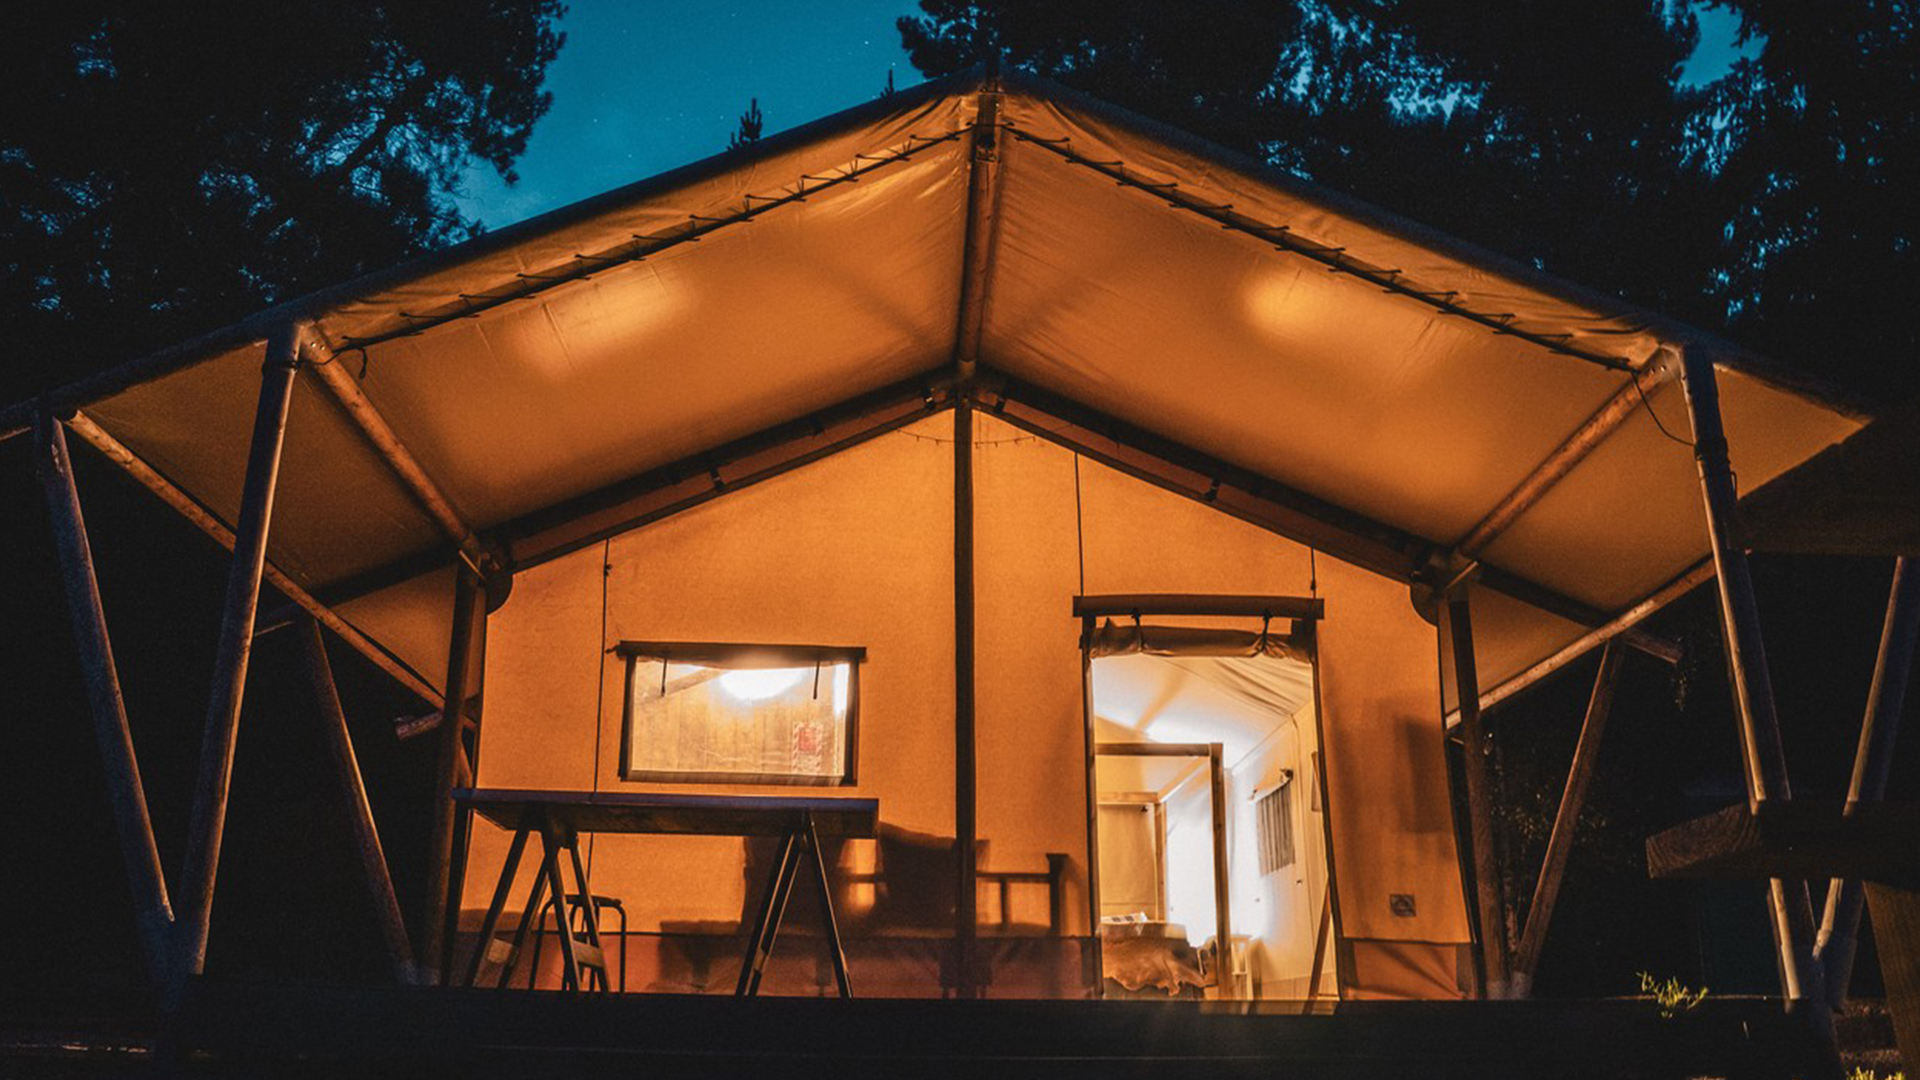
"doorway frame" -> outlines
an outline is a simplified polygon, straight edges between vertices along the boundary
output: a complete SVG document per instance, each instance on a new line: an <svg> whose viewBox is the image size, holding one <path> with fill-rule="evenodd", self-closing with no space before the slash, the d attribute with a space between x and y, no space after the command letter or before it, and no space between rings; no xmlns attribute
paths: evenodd
<svg viewBox="0 0 1920 1080"><path fill-rule="evenodd" d="M1228 865L1225 785L1222 743L1126 743L1095 743L1095 756L1196 758L1206 760L1210 777L1211 839L1212 870L1216 919L1215 976L1217 987L1223 971L1237 993L1237 980L1233 978L1230 888ZM1098 874L1098 852L1096 848L1089 863L1091 877ZM1163 830L1161 860L1164 868L1164 836ZM1164 869L1161 890L1165 890ZM1095 938L1100 937L1095 923Z"/></svg>
<svg viewBox="0 0 1920 1080"><path fill-rule="evenodd" d="M1081 668L1089 930L1093 944L1088 986L1092 999L1103 997L1104 964L1098 860L1098 784L1095 765L1102 746L1097 737L1092 684L1092 646L1100 618L1128 618L1138 627L1146 617L1206 617L1260 619L1269 627L1276 618L1291 622L1284 638L1307 654L1312 673L1315 740L1313 779L1319 799L1326 876L1321 923L1331 930L1336 999L1343 999L1352 978L1339 904L1337 859L1333 842L1333 806L1327 779L1330 770L1316 626L1325 616L1325 599L1282 595L1141 593L1075 595L1071 613L1082 623L1079 641ZM1228 890L1219 881L1224 872L1224 815L1216 808L1216 888L1223 898ZM1317 940L1306 1008L1311 1009L1317 999L1324 954ZM1224 762L1213 762L1216 807L1224 802L1221 774ZM1216 940L1228 937L1224 910L1216 928ZM1226 963L1231 970L1231 941L1226 948Z"/></svg>

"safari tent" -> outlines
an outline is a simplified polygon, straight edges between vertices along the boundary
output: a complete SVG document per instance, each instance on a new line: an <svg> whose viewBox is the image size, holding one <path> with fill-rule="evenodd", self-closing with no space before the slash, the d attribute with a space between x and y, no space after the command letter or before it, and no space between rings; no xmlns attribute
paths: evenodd
<svg viewBox="0 0 1920 1080"><path fill-rule="evenodd" d="M814 922L830 902L857 995L1446 1000L1523 990L1544 924L1507 943L1490 857L1480 711L1598 648L1674 652L1637 624L1682 593L1716 581L1731 647L1752 802L1785 794L1733 492L1762 485L1862 428L1867 415L1725 341L1572 285L1075 93L1027 78L969 75L925 84L315 295L11 410L0 432L39 439L139 917L158 970L184 981L202 965L240 700L252 637L296 618L379 665L422 699L412 732L441 746L429 909L378 905L402 980L489 979L513 944L481 924L493 900L539 904L532 857L501 881L513 834L477 808L473 790L624 798L870 800L871 827L795 841L827 869L814 892L803 864L765 992L834 993ZM102 452L235 553L187 867L171 876L157 862L64 455L75 441ZM597 919L605 968L627 991L728 992L775 853L770 839L584 830L577 847L593 894L620 902ZM1802 997L1812 943L1805 891L1775 885L1784 996ZM515 985L574 985L573 937L546 920L524 942ZM375 822L357 817L375 897L385 875Z"/></svg>

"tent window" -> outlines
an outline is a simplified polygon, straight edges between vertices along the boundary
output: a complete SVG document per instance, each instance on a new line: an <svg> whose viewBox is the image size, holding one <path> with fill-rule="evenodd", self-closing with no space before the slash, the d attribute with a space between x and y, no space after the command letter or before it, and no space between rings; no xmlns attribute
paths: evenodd
<svg viewBox="0 0 1920 1080"><path fill-rule="evenodd" d="M628 658L621 774L625 780L653 782L838 785L852 783L861 650L820 647L623 643L619 650Z"/></svg>
<svg viewBox="0 0 1920 1080"><path fill-rule="evenodd" d="M1256 804L1256 825L1260 872L1264 875L1273 873L1292 865L1295 859L1295 851L1291 801L1288 797L1287 785L1283 784L1260 797Z"/></svg>

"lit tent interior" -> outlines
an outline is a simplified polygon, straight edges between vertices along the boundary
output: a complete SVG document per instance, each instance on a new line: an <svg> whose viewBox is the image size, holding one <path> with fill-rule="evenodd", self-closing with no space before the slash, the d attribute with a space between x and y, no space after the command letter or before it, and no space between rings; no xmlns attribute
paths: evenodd
<svg viewBox="0 0 1920 1080"><path fill-rule="evenodd" d="M857 722L833 729L852 747L842 792L873 797L903 850L950 851L956 835L956 671L969 651L980 870L1064 868L1053 885L980 893L992 993L1084 996L1100 989L1085 957L1094 928L1088 708L1104 741L1233 744L1232 860L1255 860L1253 805L1288 774L1306 907L1268 920L1309 945L1331 896L1324 992L1350 997L1454 997L1467 993L1470 920L1446 761L1439 634L1409 586L1455 570L1470 580L1479 689L1489 699L1712 576L1674 348L1712 355L1734 469L1750 490L1854 432L1866 418L1727 343L1559 281L1048 83L968 76L932 82L297 302L53 395L76 435L203 509L210 531L235 528L269 330L298 320L307 370L295 381L268 547L269 578L436 704L446 684L457 566L485 556L512 575L488 594L476 784L495 788L780 793L791 786L636 779L628 722L691 669L625 641L857 648ZM633 931L631 988L710 989L698 940L735 932L759 855L737 838L597 836L590 847L594 892L621 897ZM1226 689L1250 657L1118 655L1097 658L1088 701L1075 596L1157 593L1314 597L1324 602L1307 661L1250 676L1273 701ZM867 994L942 994L954 890L889 888L880 843L839 850L855 971ZM462 927L487 903L506 835L476 822L465 857ZM1145 713L1181 697L1215 726L1164 735ZM971 513L956 529L956 436L970 440ZM772 985L816 992L813 960L794 949ZM1258 638L1261 618L1172 621ZM1306 968L1296 962L1261 993L1297 997ZM397 470L369 430L404 448L425 479ZM1237 911L1257 902L1251 876L1231 881ZM971 649L957 647L956 606L970 606ZM814 672L789 692L821 701Z"/></svg>

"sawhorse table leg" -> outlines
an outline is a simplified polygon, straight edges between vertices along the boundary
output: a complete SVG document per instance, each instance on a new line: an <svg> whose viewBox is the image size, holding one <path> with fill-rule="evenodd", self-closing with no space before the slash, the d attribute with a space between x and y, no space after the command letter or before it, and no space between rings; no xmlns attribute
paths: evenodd
<svg viewBox="0 0 1920 1080"><path fill-rule="evenodd" d="M497 986L505 989L516 972L529 929L538 934L542 904L551 889L562 956L563 987L571 991L583 988L582 967L598 973L600 991L609 989L605 960L585 867L578 850L577 835L530 816L522 821L515 832L466 974L465 984L473 986L495 942L494 938L531 832L539 830L542 846L541 861L502 964ZM564 887L560 857L563 850L569 857L578 887L575 894L585 906L585 942L576 941L571 930L575 905ZM529 979L529 989L537 983L538 970L532 970Z"/></svg>
<svg viewBox="0 0 1920 1080"><path fill-rule="evenodd" d="M754 996L758 993L765 964L773 949L800 865L802 848L806 852L813 866L818 900L824 922L839 993L842 998L852 998L852 993L844 950L839 933L824 861L812 815L808 813L799 825L785 836L779 860L769 880L767 891L752 934L736 991L737 996Z"/></svg>

